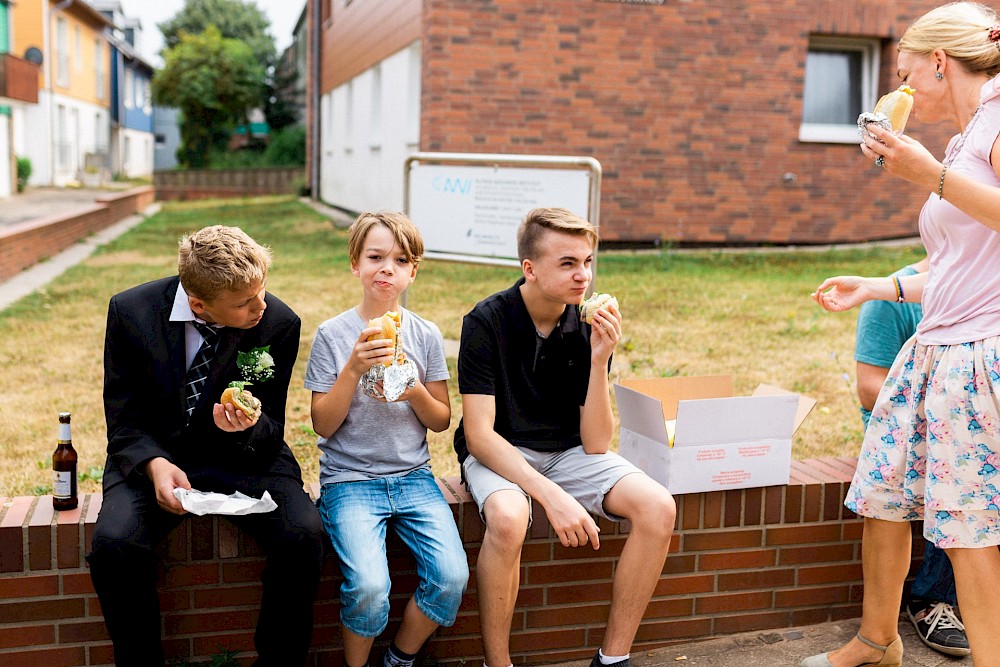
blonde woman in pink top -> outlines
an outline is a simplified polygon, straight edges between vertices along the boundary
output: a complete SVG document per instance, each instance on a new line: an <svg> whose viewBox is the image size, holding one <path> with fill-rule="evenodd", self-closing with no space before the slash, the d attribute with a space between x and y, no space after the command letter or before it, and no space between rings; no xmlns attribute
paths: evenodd
<svg viewBox="0 0 1000 667"><path fill-rule="evenodd" d="M874 299L922 302L925 313L914 338L900 351L878 396L845 505L865 518L863 547L864 601L859 635L837 650L805 659L800 667L856 667L860 665L901 665L903 649L896 628L903 586L910 562L911 533L908 521L924 519L924 537L947 551L954 568L959 602L976 666L1000 666L1000 437L1000 125L1000 23L992 8L973 3L955 3L935 9L911 24L898 45L897 73L902 82L915 89L913 113L922 122L949 122L957 131L940 162L914 139L873 128L877 140L866 136L861 152L879 166L930 193L919 217L920 234L930 257L930 272L901 278L834 277L823 282L811 297L828 311L843 311Z"/></svg>

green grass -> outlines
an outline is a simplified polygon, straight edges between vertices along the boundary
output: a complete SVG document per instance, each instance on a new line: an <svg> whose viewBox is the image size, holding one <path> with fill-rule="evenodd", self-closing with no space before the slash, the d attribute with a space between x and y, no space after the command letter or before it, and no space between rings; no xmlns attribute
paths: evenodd
<svg viewBox="0 0 1000 667"><path fill-rule="evenodd" d="M0 495L46 493L51 483L49 460L55 445L57 412L72 411L74 443L80 454L81 491L97 491L106 442L101 393L104 324L108 299L123 288L175 273L178 237L208 224L237 225L273 249L275 260L268 287L303 317L303 336L289 397L285 436L302 465L307 482L318 479L318 453L309 418L309 392L301 387L312 336L321 322L358 303L359 289L346 260L346 233L309 208L289 198L166 204L163 210L45 287L0 313L0 356L6 373L0 391L0 453L5 463L0 472ZM819 404L795 436L795 456L855 455L862 436L854 383L853 343L855 315L823 313L807 296L825 276L839 274L884 275L921 257L921 248L873 248L808 252L601 252L596 286L617 296L625 316L625 338L614 358L612 379L729 373L734 376L738 394L747 394L761 381L811 395ZM409 296L409 307L439 325L446 338L458 339L463 315L480 299L513 283L520 271L508 268L426 261ZM433 469L439 476L458 472L450 442L462 410L451 360L453 428L430 436Z"/></svg>

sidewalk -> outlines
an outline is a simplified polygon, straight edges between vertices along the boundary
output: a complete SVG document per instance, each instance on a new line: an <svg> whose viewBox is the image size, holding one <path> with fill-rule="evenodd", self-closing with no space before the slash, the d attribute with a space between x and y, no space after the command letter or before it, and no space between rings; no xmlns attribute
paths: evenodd
<svg viewBox="0 0 1000 667"><path fill-rule="evenodd" d="M78 242L52 257L26 269L5 281L0 281L0 312L22 298L43 287L70 268L90 256L97 248L110 242L158 211L161 204L155 203L138 215L130 216ZM0 218L0 225L65 213L94 203L92 191L89 198L60 197L46 202L43 196L22 206L20 200L14 212L5 207ZM33 215L15 221L14 217L27 215L29 211Z"/></svg>
<svg viewBox="0 0 1000 667"><path fill-rule="evenodd" d="M0 227L11 225L18 223L67 213L94 205L96 197L110 193L111 190L82 189L47 187L30 187L25 192L0 201Z"/></svg>
<svg viewBox="0 0 1000 667"><path fill-rule="evenodd" d="M792 629L779 629L730 635L706 641L681 644L666 648L649 651L636 651L631 654L631 662L636 667L796 667L803 658L835 649L848 641L858 630L859 618ZM904 666L909 667L972 666L971 658L954 658L942 655L925 646L917 636L910 622L901 616L898 628L904 643ZM588 667L590 660L565 663L554 667Z"/></svg>

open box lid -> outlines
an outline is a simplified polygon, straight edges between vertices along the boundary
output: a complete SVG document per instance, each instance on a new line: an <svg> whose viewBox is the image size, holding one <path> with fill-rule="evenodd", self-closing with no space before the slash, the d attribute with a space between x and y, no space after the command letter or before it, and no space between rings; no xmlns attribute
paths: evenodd
<svg viewBox="0 0 1000 667"><path fill-rule="evenodd" d="M675 445L685 446L707 444L744 439L790 438L816 404L815 400L772 385L760 384L750 397L733 398L732 376L715 376L685 377L622 380L614 385L621 427L663 444L669 442L664 420L677 419Z"/></svg>
<svg viewBox="0 0 1000 667"><path fill-rule="evenodd" d="M797 431L807 416L816 404L816 400L784 389L773 385L761 384L753 391L752 396L794 395L798 397L798 405L795 417L793 432Z"/></svg>
<svg viewBox="0 0 1000 667"><path fill-rule="evenodd" d="M719 375L715 376L704 376L637 379L623 379L618 384L632 390L625 394L631 398L633 394L638 393L654 398L662 404L663 420L669 420L677 418L677 407L680 400L695 398L719 398L732 397L734 392L732 375ZM622 405L619 399L619 414L622 415ZM620 395L616 392L616 398Z"/></svg>
<svg viewBox="0 0 1000 667"><path fill-rule="evenodd" d="M775 440L790 440L794 430L795 417L798 407L797 395L791 394L782 395L682 400L679 404L674 448Z"/></svg>

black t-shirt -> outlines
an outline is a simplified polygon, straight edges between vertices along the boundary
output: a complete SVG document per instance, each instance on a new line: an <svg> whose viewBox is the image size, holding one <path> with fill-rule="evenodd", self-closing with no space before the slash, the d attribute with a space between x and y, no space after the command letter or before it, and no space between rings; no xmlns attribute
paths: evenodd
<svg viewBox="0 0 1000 667"><path fill-rule="evenodd" d="M567 307L557 327L544 339L539 336L520 293L523 278L512 287L480 302L464 317L458 361L459 393L489 395L496 397L495 431L513 445L544 451L561 451L580 445L580 410L586 399L590 369L590 326L581 322L578 308ZM455 434L454 445L460 464L468 457L463 418Z"/></svg>

